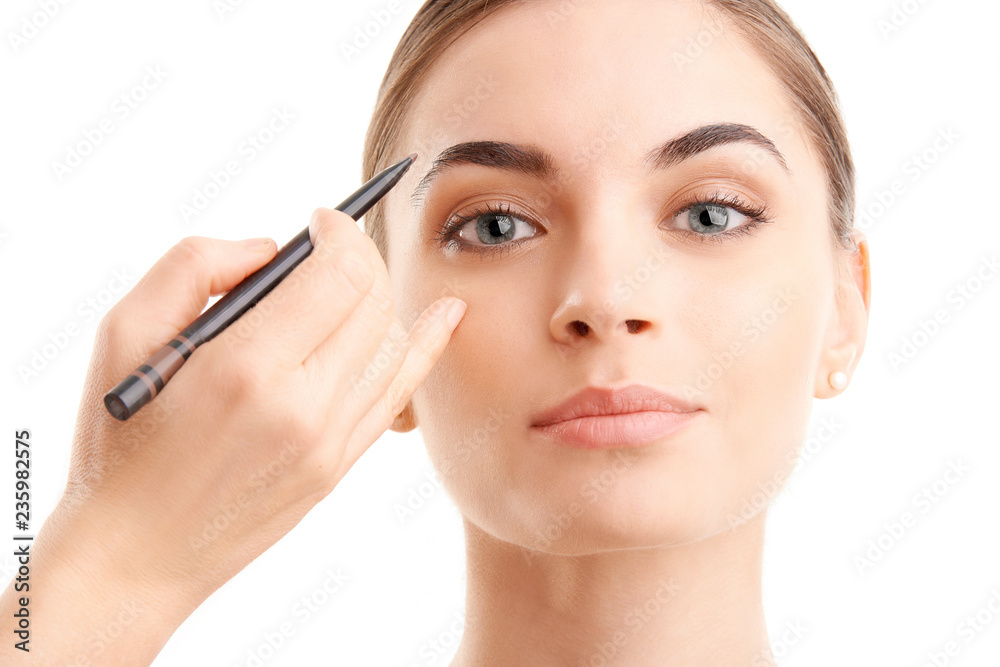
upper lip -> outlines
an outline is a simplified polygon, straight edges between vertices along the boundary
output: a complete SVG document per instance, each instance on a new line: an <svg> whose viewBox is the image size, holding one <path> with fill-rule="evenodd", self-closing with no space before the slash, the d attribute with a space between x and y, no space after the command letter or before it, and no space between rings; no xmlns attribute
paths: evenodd
<svg viewBox="0 0 1000 667"><path fill-rule="evenodd" d="M532 426L545 426L575 418L646 411L683 412L692 412L700 409L682 399L649 386L638 384L633 384L616 388L589 386L578 392L551 408L537 415Z"/></svg>

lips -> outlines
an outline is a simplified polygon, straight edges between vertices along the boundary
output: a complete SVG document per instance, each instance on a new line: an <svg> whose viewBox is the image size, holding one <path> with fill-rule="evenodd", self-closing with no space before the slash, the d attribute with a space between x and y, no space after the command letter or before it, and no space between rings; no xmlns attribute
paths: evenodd
<svg viewBox="0 0 1000 667"><path fill-rule="evenodd" d="M684 427L702 413L701 409L677 397L644 385L631 385L619 388L588 387L536 417L531 430L539 436L567 446L582 449L599 449L641 447L662 441Z"/></svg>
<svg viewBox="0 0 1000 667"><path fill-rule="evenodd" d="M587 387L555 406L537 415L532 424L535 428L550 426L566 421L588 417L646 412L673 413L694 413L699 409L687 401L645 385L635 384L617 388Z"/></svg>

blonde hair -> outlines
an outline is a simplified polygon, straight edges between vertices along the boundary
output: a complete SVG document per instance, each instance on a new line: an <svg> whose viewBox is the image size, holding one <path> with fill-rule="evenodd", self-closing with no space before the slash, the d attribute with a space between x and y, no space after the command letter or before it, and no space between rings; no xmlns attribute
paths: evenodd
<svg viewBox="0 0 1000 667"><path fill-rule="evenodd" d="M705 6L715 10L730 21L770 68L789 93L804 128L825 168L828 182L830 229L833 242L847 252L857 250L851 235L855 205L855 171L837 94L827 73L790 17L771 0L705 0ZM380 87L364 145L363 182L399 159L401 135L405 132L408 104L422 83L432 64L449 45L470 29L502 8L530 0L426 0L413 19L395 49ZM365 215L365 231L373 240L384 260L388 259L383 199Z"/></svg>

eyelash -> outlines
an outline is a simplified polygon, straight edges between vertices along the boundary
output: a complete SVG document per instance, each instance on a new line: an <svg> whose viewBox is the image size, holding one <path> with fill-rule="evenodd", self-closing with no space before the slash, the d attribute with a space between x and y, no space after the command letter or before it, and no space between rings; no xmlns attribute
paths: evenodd
<svg viewBox="0 0 1000 667"><path fill-rule="evenodd" d="M761 225L773 222L766 206L748 203L737 195L730 193L722 193L718 191L709 196L692 198L675 211L668 219L673 220L679 215L699 205L715 205L731 208L747 218L745 223L733 229L713 234L701 234L688 230L679 229L675 230L697 238L701 242L724 243L743 236L755 235ZM458 231L467 223L488 215L507 216L533 224L529 218L513 211L507 203L498 204L486 203L468 214L462 215L455 215L442 226L435 234L438 244L462 252L471 251L482 256L500 257L533 237L528 237L502 244L480 246L463 242L458 239Z"/></svg>

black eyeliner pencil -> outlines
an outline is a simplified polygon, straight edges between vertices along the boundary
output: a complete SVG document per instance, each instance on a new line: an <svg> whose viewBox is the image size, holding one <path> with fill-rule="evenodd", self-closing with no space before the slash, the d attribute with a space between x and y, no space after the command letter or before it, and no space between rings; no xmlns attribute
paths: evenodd
<svg viewBox="0 0 1000 667"><path fill-rule="evenodd" d="M239 283L196 319L191 324L105 395L104 402L110 414L124 422L157 395L198 346L208 341L239 318L269 292L313 251L308 226L281 249L272 260ZM381 171L335 208L346 213L357 221L396 184L408 169L418 154L414 153L403 160Z"/></svg>

